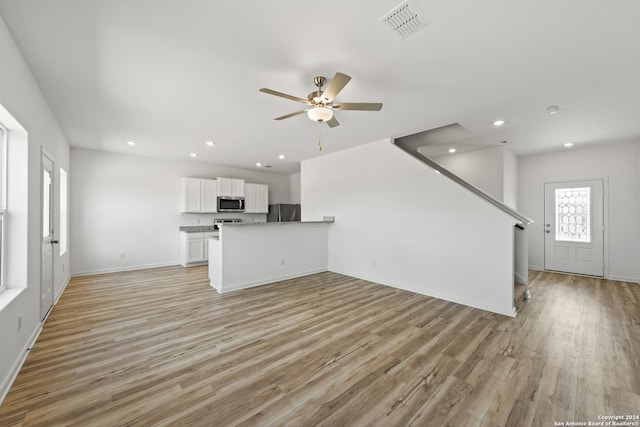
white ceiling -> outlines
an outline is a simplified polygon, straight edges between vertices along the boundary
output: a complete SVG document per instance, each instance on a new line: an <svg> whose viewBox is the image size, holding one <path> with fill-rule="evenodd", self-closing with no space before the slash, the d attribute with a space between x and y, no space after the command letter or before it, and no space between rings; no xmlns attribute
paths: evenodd
<svg viewBox="0 0 640 427"><path fill-rule="evenodd" d="M256 162L273 165L272 172L289 173L297 171L301 160L387 137L399 137L457 122L472 133L466 146L498 145L504 139L517 155L560 149L568 140L580 145L640 140L640 2L636 0L540 0L525 2L509 0L415 0L432 21L429 26L403 42L378 21L400 0L359 1L327 0L317 3L296 0L262 1L155 0L0 0L0 12L24 55L71 146L151 156L183 159L196 152L200 161L253 169ZM382 112L337 111L341 126L332 129L312 122L303 115L277 122L271 119L301 109L302 104L258 92L261 86L304 98L314 87L311 79L318 74L331 78L337 70L354 78L339 95L336 102L384 102ZM560 113L549 116L544 109L551 104L560 106ZM491 125L496 117L508 120L500 129ZM321 137L324 152L318 152L317 138ZM205 147L204 141L215 140L216 147ZM128 140L135 140L139 145L130 148Z"/></svg>

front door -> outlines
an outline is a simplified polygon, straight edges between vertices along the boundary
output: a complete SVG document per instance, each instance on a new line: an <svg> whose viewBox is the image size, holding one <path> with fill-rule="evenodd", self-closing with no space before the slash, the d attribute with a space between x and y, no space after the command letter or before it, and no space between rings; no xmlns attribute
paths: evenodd
<svg viewBox="0 0 640 427"><path fill-rule="evenodd" d="M58 243L53 239L54 210L53 189L53 162L44 152L42 155L42 207L41 218L42 228L41 233L42 237L41 252L41 319L44 319L53 305L53 254L52 247L54 243Z"/></svg>
<svg viewBox="0 0 640 427"><path fill-rule="evenodd" d="M544 224L545 248L545 269L549 270L586 275L604 276L604 197L603 180L545 183L545 220Z"/></svg>

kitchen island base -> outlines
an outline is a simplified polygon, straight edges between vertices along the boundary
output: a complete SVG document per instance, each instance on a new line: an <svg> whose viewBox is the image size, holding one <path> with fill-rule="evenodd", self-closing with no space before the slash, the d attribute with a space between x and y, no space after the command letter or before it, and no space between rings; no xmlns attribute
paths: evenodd
<svg viewBox="0 0 640 427"><path fill-rule="evenodd" d="M328 269L328 228L332 222L326 221L316 222L287 222L226 224L221 227L218 239L209 239L209 273L210 285L221 293L272 283L325 271Z"/></svg>

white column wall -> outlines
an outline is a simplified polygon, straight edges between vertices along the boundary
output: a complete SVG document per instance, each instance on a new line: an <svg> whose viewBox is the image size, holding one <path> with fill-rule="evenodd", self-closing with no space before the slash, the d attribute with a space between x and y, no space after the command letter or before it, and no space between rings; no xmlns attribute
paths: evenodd
<svg viewBox="0 0 640 427"><path fill-rule="evenodd" d="M302 162L301 180L303 220L318 220L325 216L335 216L335 224L329 229L329 270L507 315L513 315L514 239L513 228L514 220L490 204L393 146L389 140L382 140Z"/></svg>

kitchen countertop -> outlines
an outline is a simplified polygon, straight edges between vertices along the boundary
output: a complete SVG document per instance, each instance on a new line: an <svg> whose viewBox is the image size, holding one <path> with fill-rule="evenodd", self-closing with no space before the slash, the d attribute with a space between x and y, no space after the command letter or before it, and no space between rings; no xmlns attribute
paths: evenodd
<svg viewBox="0 0 640 427"><path fill-rule="evenodd" d="M253 226L276 225L301 224L314 224L333 223L333 220L320 220L316 221L294 221L272 222L246 222L234 223L220 224L221 226L226 227L230 226L231 227Z"/></svg>
<svg viewBox="0 0 640 427"><path fill-rule="evenodd" d="M219 230L215 230L214 225L199 225L195 226L181 226L180 225L179 230L189 233L208 232L212 232L217 231Z"/></svg>

